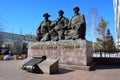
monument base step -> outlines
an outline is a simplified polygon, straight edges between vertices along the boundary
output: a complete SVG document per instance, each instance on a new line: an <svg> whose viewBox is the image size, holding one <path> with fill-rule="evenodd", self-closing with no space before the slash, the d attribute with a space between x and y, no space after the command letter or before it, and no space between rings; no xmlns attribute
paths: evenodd
<svg viewBox="0 0 120 80"><path fill-rule="evenodd" d="M38 65L38 66L43 74L52 74L60 72L59 71L59 61L54 59L47 59L45 60L39 64Z"/></svg>
<svg viewBox="0 0 120 80"><path fill-rule="evenodd" d="M89 71L94 70L94 68L95 64L93 64L89 66L83 66L79 65L81 66L77 65L71 65L63 64L59 64L59 67L62 68L73 70L85 70Z"/></svg>

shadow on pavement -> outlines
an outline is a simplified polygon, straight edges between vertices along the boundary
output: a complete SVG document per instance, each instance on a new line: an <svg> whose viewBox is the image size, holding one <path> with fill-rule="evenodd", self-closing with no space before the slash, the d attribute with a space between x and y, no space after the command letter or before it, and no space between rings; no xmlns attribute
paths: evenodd
<svg viewBox="0 0 120 80"><path fill-rule="evenodd" d="M94 70L98 70L105 69L120 69L120 65L95 65Z"/></svg>
<svg viewBox="0 0 120 80"><path fill-rule="evenodd" d="M59 72L55 75L62 74L64 74L69 73L75 71L73 70L63 68L59 68Z"/></svg>
<svg viewBox="0 0 120 80"><path fill-rule="evenodd" d="M49 75L56 75L69 73L75 70L63 69L65 68L59 68L59 71L56 72ZM37 73L34 74L44 74L40 68L39 69Z"/></svg>

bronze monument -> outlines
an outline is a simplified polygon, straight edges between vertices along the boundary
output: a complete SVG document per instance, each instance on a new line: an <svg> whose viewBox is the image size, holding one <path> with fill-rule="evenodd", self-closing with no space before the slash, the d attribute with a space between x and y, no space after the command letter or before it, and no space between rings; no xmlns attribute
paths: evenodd
<svg viewBox="0 0 120 80"><path fill-rule="evenodd" d="M50 17L48 13L46 16L45 20L46 22L46 18L48 22L49 23L45 22L44 21L44 25L42 24L43 22L42 22L37 30L38 31L38 35L37 37L40 42L33 42L29 43L28 48L28 59L35 56L41 56L45 55L48 59L54 59L60 62L59 65L65 67L77 69L87 69L87 70L91 69L91 67L93 59L93 53L92 55L93 50L92 46L92 42L85 40L86 28L86 24L84 15L79 13L80 10L79 7L75 7L73 10L75 15L72 17L70 21L65 17L63 16L64 12L63 10L59 10L58 12L59 16L55 21L48 21L49 16ZM57 61L56 70L53 66L52 70L54 68L56 71L58 68L58 63ZM47 64L46 66L48 67L47 70L49 70L49 68ZM39 65L40 69L42 69L41 65L40 67ZM46 29L45 30L45 31L42 30ZM39 64L42 65L42 63ZM49 60L48 62L50 62Z"/></svg>
<svg viewBox="0 0 120 80"><path fill-rule="evenodd" d="M45 20L41 22L41 23L37 30L37 41L43 41L41 42L46 41L50 41L50 40L54 41L63 40L73 39L73 40L81 38L81 39L85 39L86 31L86 23L84 15L79 13L80 10L79 7L75 7L73 10L75 15L71 18L70 23L68 19L69 18L67 18L63 16L64 12L63 10L59 10L58 12L59 16L56 20L52 22L49 20L47 19L51 16L47 13L43 15L45 18Z"/></svg>

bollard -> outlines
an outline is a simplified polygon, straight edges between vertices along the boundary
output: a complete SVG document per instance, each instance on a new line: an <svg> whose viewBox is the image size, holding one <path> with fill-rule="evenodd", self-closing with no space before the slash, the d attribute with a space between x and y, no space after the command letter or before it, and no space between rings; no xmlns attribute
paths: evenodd
<svg viewBox="0 0 120 80"><path fill-rule="evenodd" d="M19 57L19 55L14 55L14 60L17 60Z"/></svg>
<svg viewBox="0 0 120 80"><path fill-rule="evenodd" d="M3 60L4 56L5 55L0 55L0 60Z"/></svg>

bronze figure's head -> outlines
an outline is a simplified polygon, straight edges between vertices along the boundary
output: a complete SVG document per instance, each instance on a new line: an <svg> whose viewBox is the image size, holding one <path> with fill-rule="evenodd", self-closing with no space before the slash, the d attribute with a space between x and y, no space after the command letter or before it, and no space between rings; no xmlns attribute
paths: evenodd
<svg viewBox="0 0 120 80"><path fill-rule="evenodd" d="M72 10L76 11L75 10L79 11L80 10L79 7L76 7Z"/></svg>
<svg viewBox="0 0 120 80"><path fill-rule="evenodd" d="M64 14L64 11L63 10L59 10L58 13L60 14Z"/></svg>
<svg viewBox="0 0 120 80"><path fill-rule="evenodd" d="M43 14L43 17L49 17L51 16L47 13Z"/></svg>

